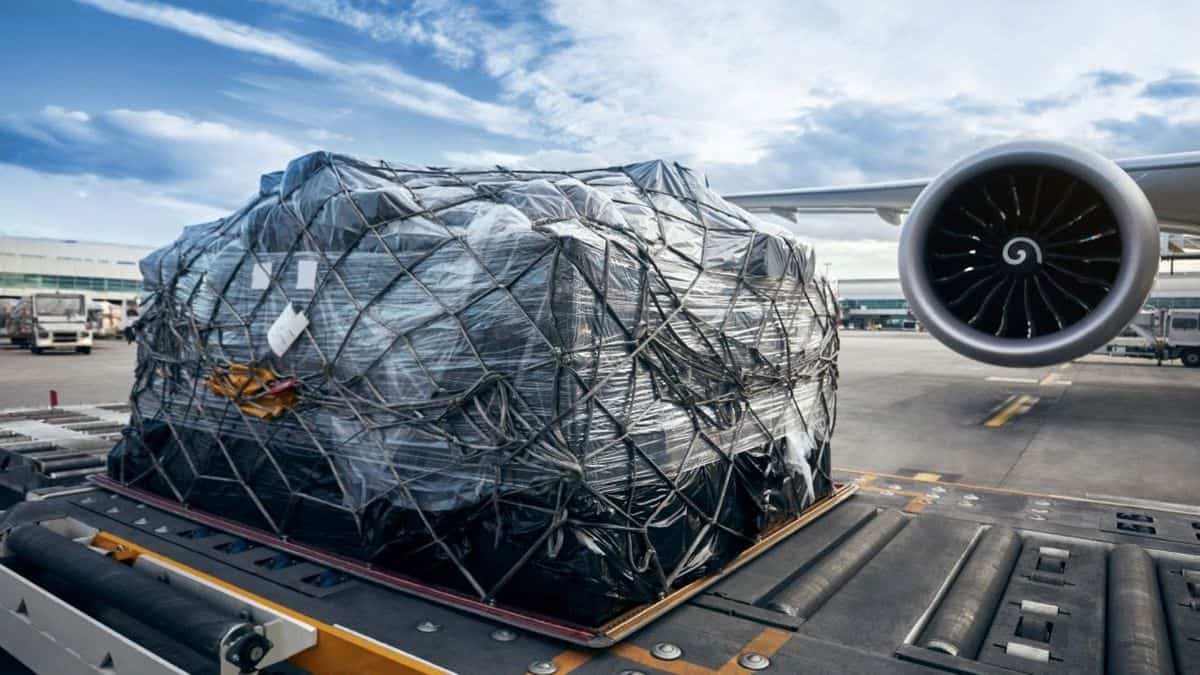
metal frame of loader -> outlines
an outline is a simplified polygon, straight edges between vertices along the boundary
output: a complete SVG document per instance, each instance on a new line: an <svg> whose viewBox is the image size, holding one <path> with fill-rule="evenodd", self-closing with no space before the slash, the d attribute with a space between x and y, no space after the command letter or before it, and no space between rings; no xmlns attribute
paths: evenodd
<svg viewBox="0 0 1200 675"><path fill-rule="evenodd" d="M936 474L894 475L840 471L834 477L858 489L762 552L694 593L661 606L632 632L608 647L591 648L502 621L497 615L468 612L300 554L279 541L255 543L234 530L221 531L190 511L172 512L103 488L24 503L8 513L9 524L74 520L96 531L88 546L131 564L143 557L169 565L243 601L252 601L316 631L316 645L289 656L287 663L314 673L517 673L591 675L629 671L649 673L850 672L1068 675L1099 672L1200 672L1200 510L1166 504L1116 504L942 482ZM117 652L74 646L71 635L57 635L55 643L66 655L88 653L98 663L53 672L110 673L148 672L128 667ZM966 650L931 648L930 632L949 614L962 615L976 637ZM17 625L28 625L46 604L66 604L43 588L36 602L22 604L10 594L0 592L0 610ZM1018 553L1000 564L987 545L989 536L1008 531L1019 539ZM116 637L143 650L146 663L166 655L120 634ZM977 584L978 568L998 568L992 584ZM288 557L290 566L270 571L260 563ZM0 645L13 653L14 636L0 630Z"/></svg>

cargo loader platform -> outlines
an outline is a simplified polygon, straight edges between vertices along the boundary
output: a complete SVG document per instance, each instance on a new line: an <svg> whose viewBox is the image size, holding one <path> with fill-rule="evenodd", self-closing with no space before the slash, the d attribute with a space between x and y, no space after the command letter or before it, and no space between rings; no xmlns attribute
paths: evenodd
<svg viewBox="0 0 1200 675"><path fill-rule="evenodd" d="M590 649L415 596L282 545L270 545L99 487L17 505L4 514L0 529L28 538L30 523L129 563L176 588L217 595L214 606L247 608L230 614L231 625L249 622L272 642L261 672L402 673L868 673L1200 673L1200 509L1139 501L1136 506L991 489L938 481L934 475L898 476L840 471L834 477L859 489L743 566L670 607L612 646ZM116 612L89 593L47 576L5 544L0 579L0 646L38 672L238 672L172 627L139 620L135 605ZM100 649L88 622L101 625L114 647ZM213 652L226 657L237 643L227 636ZM31 649L40 634L44 649Z"/></svg>
<svg viewBox="0 0 1200 675"><path fill-rule="evenodd" d="M130 411L129 403L109 403L104 404L22 409L0 412L0 509L12 501L17 501L42 490L82 484L87 476L103 470L108 453L128 422Z"/></svg>

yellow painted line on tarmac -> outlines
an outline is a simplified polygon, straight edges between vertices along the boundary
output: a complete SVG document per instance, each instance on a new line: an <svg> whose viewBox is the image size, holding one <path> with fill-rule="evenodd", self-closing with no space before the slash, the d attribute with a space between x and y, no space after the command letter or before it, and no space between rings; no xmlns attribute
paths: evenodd
<svg viewBox="0 0 1200 675"><path fill-rule="evenodd" d="M935 482L941 479L941 474L929 472L918 472L913 475L914 480L929 482Z"/></svg>
<svg viewBox="0 0 1200 675"><path fill-rule="evenodd" d="M1061 379L1059 372L1051 372L1038 382L1039 386L1052 386L1056 385L1063 386L1069 386L1073 383L1069 380Z"/></svg>
<svg viewBox="0 0 1200 675"><path fill-rule="evenodd" d="M1039 399L1038 397L1026 395L1012 395L983 423L990 428L997 428L1002 426L1014 417L1028 412Z"/></svg>

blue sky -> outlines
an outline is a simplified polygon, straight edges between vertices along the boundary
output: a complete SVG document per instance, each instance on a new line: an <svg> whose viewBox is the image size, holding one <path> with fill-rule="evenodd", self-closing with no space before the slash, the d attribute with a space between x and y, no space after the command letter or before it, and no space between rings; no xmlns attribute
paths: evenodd
<svg viewBox="0 0 1200 675"><path fill-rule="evenodd" d="M463 3L452 0L246 0L199 3L138 0L15 0L5 4L0 37L0 232L158 244L169 242L185 224L218 217L237 207L257 187L257 177L312 149L328 149L410 163L575 168L667 156L701 169L720 190L769 189L932 175L956 158L993 142L1032 137L1069 140L1114 156L1200 149L1200 55L1193 47L1200 8L1174 2L1137 4L1078 2L913 2L902 7L870 2L607 2L571 1ZM811 218L797 226L841 276L894 275L895 230L870 218Z"/></svg>

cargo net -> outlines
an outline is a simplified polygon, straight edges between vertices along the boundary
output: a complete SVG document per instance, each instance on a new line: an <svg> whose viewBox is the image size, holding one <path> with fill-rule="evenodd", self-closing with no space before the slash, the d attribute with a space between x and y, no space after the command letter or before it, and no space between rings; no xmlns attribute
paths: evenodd
<svg viewBox="0 0 1200 675"><path fill-rule="evenodd" d="M789 232L727 203L687 169L659 161L586 172L442 171L316 152L262 178L259 196L229 218L186 228L179 240L141 261L147 296L137 331L138 354L131 423L108 459L111 478L201 510L493 603L593 626L721 568L761 536L831 492L829 445L835 417L837 304L825 280L814 276L812 252Z"/></svg>

